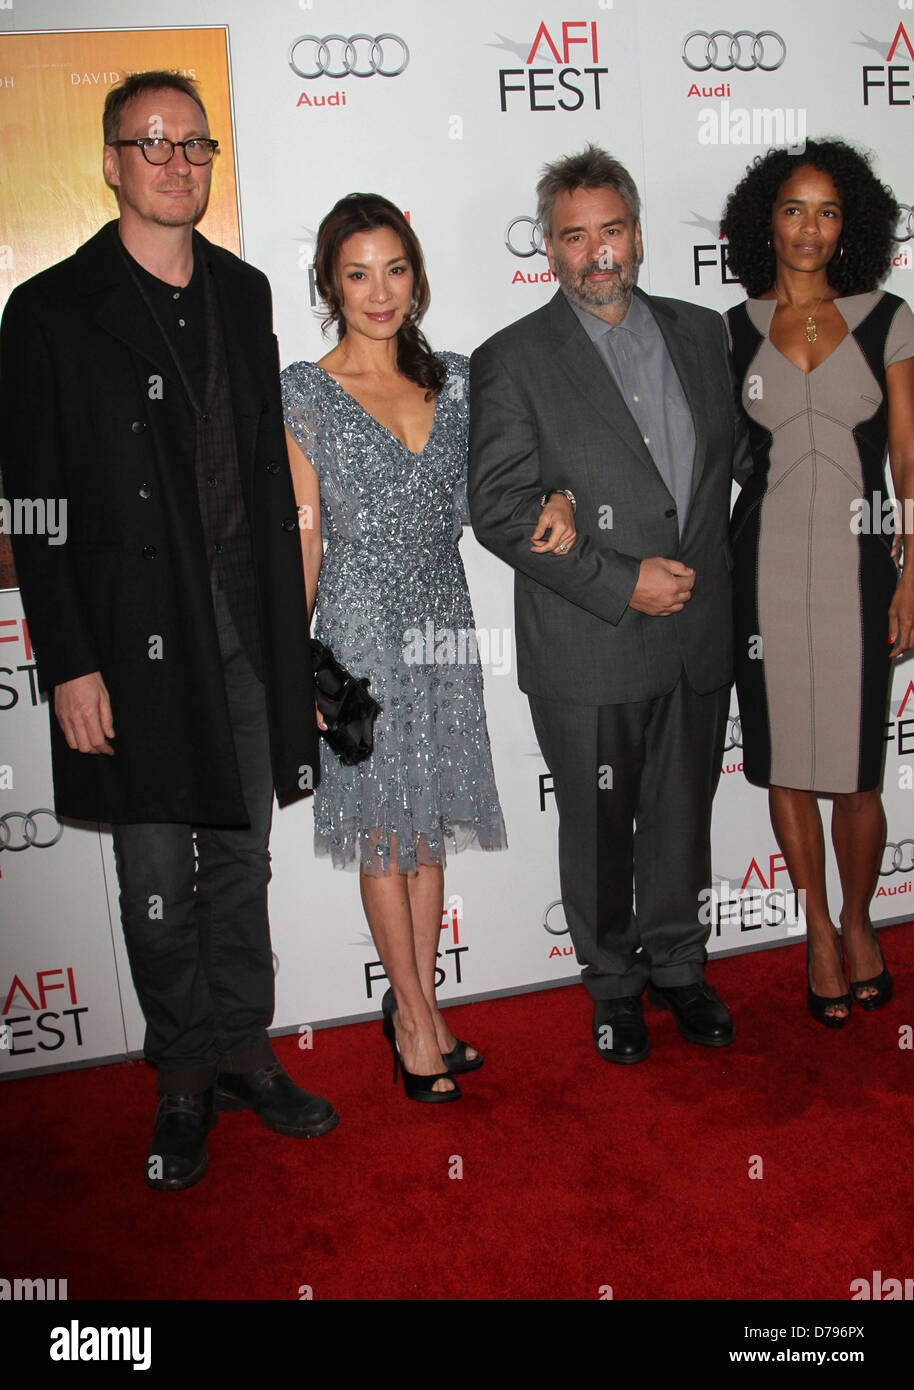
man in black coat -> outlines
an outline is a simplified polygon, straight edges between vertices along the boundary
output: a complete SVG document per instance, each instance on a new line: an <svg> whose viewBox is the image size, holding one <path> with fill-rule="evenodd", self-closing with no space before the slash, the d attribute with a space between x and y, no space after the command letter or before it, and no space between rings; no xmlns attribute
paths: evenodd
<svg viewBox="0 0 914 1390"><path fill-rule="evenodd" d="M297 1088L278 1063L266 1033L275 1007L267 896L272 798L310 789L318 782L318 753L297 511L283 435L277 352L267 278L193 230L206 207L215 143L193 83L167 72L135 74L107 95L104 120L104 172L121 214L69 258L13 290L0 327L0 459L7 496L66 499L67 543L52 546L37 534L13 539L17 571L43 689L53 693L52 756L57 813L113 825L123 924L133 978L146 1020L146 1056L157 1064L159 1100L145 1178L156 1189L182 1189L201 1179L207 1166L206 1136L218 1109L252 1108L272 1130L304 1138L325 1133L339 1121L330 1103Z"/></svg>

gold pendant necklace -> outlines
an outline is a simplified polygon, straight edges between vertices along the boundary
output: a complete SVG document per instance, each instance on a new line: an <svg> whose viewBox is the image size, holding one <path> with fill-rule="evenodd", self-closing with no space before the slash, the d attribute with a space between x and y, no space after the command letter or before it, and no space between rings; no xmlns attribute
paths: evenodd
<svg viewBox="0 0 914 1390"><path fill-rule="evenodd" d="M805 329L806 338L809 343L814 343L817 339L818 333L816 321L814 316L823 300L824 296L820 296L813 308L806 316ZM798 313L802 315L803 311L797 308L788 300L784 301Z"/></svg>

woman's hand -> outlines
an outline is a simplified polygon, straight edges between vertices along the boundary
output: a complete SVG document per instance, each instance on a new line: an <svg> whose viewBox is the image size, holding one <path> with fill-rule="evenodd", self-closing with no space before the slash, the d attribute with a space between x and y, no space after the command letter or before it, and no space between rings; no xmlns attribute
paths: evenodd
<svg viewBox="0 0 914 1390"><path fill-rule="evenodd" d="M914 496L914 358L905 358L886 367L886 383L888 399L889 456L896 503L897 531L893 538L892 557L897 567L899 563L898 547L902 546L905 560L895 594L889 607L889 640L893 643L892 660L914 647L914 590L912 586L914 559L911 552L914 544L909 517Z"/></svg>
<svg viewBox="0 0 914 1390"><path fill-rule="evenodd" d="M315 708L316 720L318 727L321 731L326 731L327 726L315 700Z"/></svg>
<svg viewBox="0 0 914 1390"><path fill-rule="evenodd" d="M537 553L554 553L560 555L566 554L573 544L576 538L574 511L570 502L562 493L554 493L540 513L536 529L531 538L531 550Z"/></svg>
<svg viewBox="0 0 914 1390"><path fill-rule="evenodd" d="M894 645L890 655L893 660L914 648L914 587L903 573L889 607L889 641Z"/></svg>

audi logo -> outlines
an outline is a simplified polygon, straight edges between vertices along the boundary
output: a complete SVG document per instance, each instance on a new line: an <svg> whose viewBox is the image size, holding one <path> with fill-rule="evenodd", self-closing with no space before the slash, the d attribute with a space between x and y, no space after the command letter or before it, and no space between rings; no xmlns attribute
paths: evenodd
<svg viewBox="0 0 914 1390"><path fill-rule="evenodd" d="M395 34L387 33L373 37L362 32L348 37L338 34L330 34L322 38L308 34L299 37L290 45L288 61L291 68L301 78L309 80L324 76L336 79L347 77L367 78L376 74L385 77L396 77L404 71L409 62L409 50L404 40Z"/></svg>
<svg viewBox="0 0 914 1390"><path fill-rule="evenodd" d="M505 233L505 245L512 254L521 258L527 258L537 254L546 255L542 225L537 219L527 216L517 216L509 223ZM515 232L515 228L526 228L526 231ZM514 243L519 241L519 246Z"/></svg>
<svg viewBox="0 0 914 1390"><path fill-rule="evenodd" d="M911 240L914 236L914 209L907 205L900 205L898 219L894 239L900 243Z"/></svg>
<svg viewBox="0 0 914 1390"><path fill-rule="evenodd" d="M0 816L0 851L20 852L30 847L42 849L51 847L59 841L63 833L63 827L58 821L54 812L47 808L37 808L28 813L10 812ZM39 816L49 818L51 825L38 823Z"/></svg>
<svg viewBox="0 0 914 1390"><path fill-rule="evenodd" d="M569 933L569 928L564 918L563 905L561 899L551 902L545 909L543 921L543 926L547 933L558 936ZM553 914L554 909L560 909L559 913L554 913L556 922L561 916L562 926L550 925L550 914Z"/></svg>
<svg viewBox="0 0 914 1390"><path fill-rule="evenodd" d="M879 871L880 876L889 876L897 872L908 873L914 870L914 839L905 839L897 844L887 843L884 850L882 864ZM884 867L889 859L888 867Z"/></svg>
<svg viewBox="0 0 914 1390"><path fill-rule="evenodd" d="M712 69L720 72L761 70L774 71L782 65L786 57L786 45L782 37L774 31L761 31L757 34L743 29L734 33L718 30L710 32L694 30L687 35L683 43L682 58L687 67L696 72L703 72ZM725 41L723 51L719 40ZM722 50L726 58L722 62Z"/></svg>
<svg viewBox="0 0 914 1390"><path fill-rule="evenodd" d="M727 732L724 753L738 747L742 748L743 744L742 737L741 720L739 716L735 716L729 715L728 719Z"/></svg>

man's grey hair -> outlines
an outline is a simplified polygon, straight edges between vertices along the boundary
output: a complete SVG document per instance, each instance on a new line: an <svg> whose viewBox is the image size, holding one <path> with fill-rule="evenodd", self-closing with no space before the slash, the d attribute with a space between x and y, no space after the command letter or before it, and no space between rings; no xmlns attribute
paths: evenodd
<svg viewBox="0 0 914 1390"><path fill-rule="evenodd" d="M552 213L556 198L563 192L572 193L579 188L607 188L619 194L629 208L634 221L640 221L640 198L634 181L623 165L601 148L589 144L581 153L564 157L544 166L542 175L537 185L537 215L546 237L552 239Z"/></svg>

